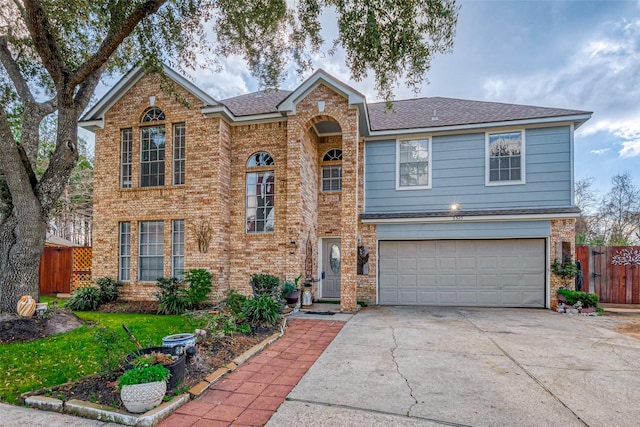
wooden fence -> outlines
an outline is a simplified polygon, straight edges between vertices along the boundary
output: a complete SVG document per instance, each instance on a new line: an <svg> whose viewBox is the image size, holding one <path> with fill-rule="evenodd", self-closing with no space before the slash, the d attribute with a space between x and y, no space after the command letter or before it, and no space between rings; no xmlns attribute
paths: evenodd
<svg viewBox="0 0 640 427"><path fill-rule="evenodd" d="M46 246L44 250L40 263L39 270L40 294L44 295L60 293L69 293L78 287L87 285L91 283L91 273L92 251L92 247L70 247Z"/></svg>
<svg viewBox="0 0 640 427"><path fill-rule="evenodd" d="M577 246L576 251L576 260L581 262L583 274L583 291L597 293L600 298L600 302L622 304L640 304L640 246Z"/></svg>

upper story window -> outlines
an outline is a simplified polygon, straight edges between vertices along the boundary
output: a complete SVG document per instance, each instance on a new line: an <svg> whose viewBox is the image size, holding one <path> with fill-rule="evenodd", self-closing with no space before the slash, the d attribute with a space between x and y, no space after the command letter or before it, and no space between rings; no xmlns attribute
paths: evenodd
<svg viewBox="0 0 640 427"><path fill-rule="evenodd" d="M150 126L141 128L140 147L141 145L140 187L160 186L164 185L165 166L164 162L165 158L165 125L160 125ZM155 107L152 107L144 113L142 120L143 123L165 120L165 116L163 111Z"/></svg>
<svg viewBox="0 0 640 427"><path fill-rule="evenodd" d="M324 155L322 159L323 164L322 167L322 192L340 192L342 189L342 168L341 164L342 158L342 149L329 149Z"/></svg>
<svg viewBox="0 0 640 427"><path fill-rule="evenodd" d="M430 157L431 147L431 138L407 140L397 140L396 153L397 164L396 171L396 190L423 189L431 189L431 161Z"/></svg>
<svg viewBox="0 0 640 427"><path fill-rule="evenodd" d="M132 188L132 128L121 129L121 163L120 184L121 188Z"/></svg>
<svg viewBox="0 0 640 427"><path fill-rule="evenodd" d="M156 107L152 107L148 109L147 109L143 115L141 122L145 123L149 122L158 121L163 121L165 120L165 116L164 112L160 109Z"/></svg>
<svg viewBox="0 0 640 427"><path fill-rule="evenodd" d="M179 123L173 125L173 185L184 185L185 181L185 159L186 155L185 146L185 123Z"/></svg>
<svg viewBox="0 0 640 427"><path fill-rule="evenodd" d="M273 158L266 152L259 152L251 156L247 161L246 186L246 202L245 206L246 210L246 233L265 233L274 231L274 215L275 187L274 172L273 168L275 165Z"/></svg>
<svg viewBox="0 0 640 427"><path fill-rule="evenodd" d="M523 130L497 133L486 133L486 185L525 184L524 157L524 145L525 139Z"/></svg>

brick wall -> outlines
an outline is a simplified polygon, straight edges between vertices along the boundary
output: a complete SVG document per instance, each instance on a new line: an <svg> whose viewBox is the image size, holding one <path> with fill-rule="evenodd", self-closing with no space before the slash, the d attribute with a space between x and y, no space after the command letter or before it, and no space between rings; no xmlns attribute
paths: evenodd
<svg viewBox="0 0 640 427"><path fill-rule="evenodd" d="M550 256L550 263L553 263L556 258L562 259L562 244L564 243L572 257L575 261L575 225L576 219L559 219L551 221ZM558 303L557 290L563 286L562 278L552 273L550 275L550 303L551 309L556 309Z"/></svg>
<svg viewBox="0 0 640 427"><path fill-rule="evenodd" d="M199 253L196 240L190 230L197 218L209 219L215 229L219 229L220 210L219 175L214 162L219 156L218 139L219 120L204 118L199 108L202 102L186 91L178 87L178 94L189 103L191 109L177 101L175 97L164 94L160 88L158 77L145 76L111 107L105 116L105 128L96 131L94 209L94 253L92 266L93 278L108 276L118 278L118 252L119 222L128 220L131 224L131 281L122 288L123 299L154 299L155 283L137 283L139 221L164 220L164 276L171 276L171 219L184 219L186 228L185 241L185 268L209 268L217 281L219 268L218 252L210 251L206 254ZM166 116L164 123L166 132L165 161L165 186L140 188L139 181L141 116L149 106L149 96L156 96L155 105L164 111ZM187 170L185 186L172 186L172 124L184 122L186 126ZM132 161L132 188L120 189L120 130L124 128L133 128Z"/></svg>

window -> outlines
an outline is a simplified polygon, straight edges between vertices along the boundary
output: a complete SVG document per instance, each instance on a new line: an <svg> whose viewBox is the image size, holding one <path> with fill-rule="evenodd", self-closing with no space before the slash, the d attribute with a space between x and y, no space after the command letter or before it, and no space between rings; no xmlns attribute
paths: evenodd
<svg viewBox="0 0 640 427"><path fill-rule="evenodd" d="M262 233L274 231L274 205L275 183L273 170L264 170L274 167L274 162L271 156L265 152L261 152L255 154L250 157L247 163L247 168L255 168L259 170L246 172L246 233Z"/></svg>
<svg viewBox="0 0 640 427"><path fill-rule="evenodd" d="M184 247L185 225L184 220L172 220L172 277L176 277L181 281L184 277Z"/></svg>
<svg viewBox="0 0 640 427"><path fill-rule="evenodd" d="M341 192L342 174L342 169L341 165L342 157L342 150L338 149L331 149L325 153L322 159L323 163L322 170L322 192Z"/></svg>
<svg viewBox="0 0 640 427"><path fill-rule="evenodd" d="M139 281L156 281L157 278L164 276L163 266L164 260L163 256L164 228L164 223L161 221L146 221L140 222L139 243Z"/></svg>
<svg viewBox="0 0 640 427"><path fill-rule="evenodd" d="M173 126L173 185L184 185L185 181L185 123L180 123Z"/></svg>
<svg viewBox="0 0 640 427"><path fill-rule="evenodd" d="M119 225L120 230L119 231L120 238L119 243L119 281L127 282L130 281L130 253L131 235L130 222L120 222Z"/></svg>
<svg viewBox="0 0 640 427"><path fill-rule="evenodd" d="M120 181L121 188L131 188L132 184L132 128L121 130L121 183Z"/></svg>
<svg viewBox="0 0 640 427"><path fill-rule="evenodd" d="M401 140L397 142L396 152L397 164L397 177L396 188L400 190L407 189L427 189L431 188L431 163L430 159L431 145L431 138L426 139L406 140Z"/></svg>
<svg viewBox="0 0 640 427"><path fill-rule="evenodd" d="M164 126L154 126L141 129L141 187L160 186L164 185L164 179L165 167L164 163L165 153L165 131Z"/></svg>
<svg viewBox="0 0 640 427"><path fill-rule="evenodd" d="M524 163L522 159L524 155L524 131L511 131L513 132L493 133L486 133L487 152L486 167L486 185L513 184L524 184Z"/></svg>
<svg viewBox="0 0 640 427"><path fill-rule="evenodd" d="M160 186L164 185L164 180L165 168L164 164L165 152L165 129L164 125L159 125L141 128L141 160L140 183L141 187ZM150 107L144 114L141 122L146 123L165 120L165 115L163 111L156 107Z"/></svg>

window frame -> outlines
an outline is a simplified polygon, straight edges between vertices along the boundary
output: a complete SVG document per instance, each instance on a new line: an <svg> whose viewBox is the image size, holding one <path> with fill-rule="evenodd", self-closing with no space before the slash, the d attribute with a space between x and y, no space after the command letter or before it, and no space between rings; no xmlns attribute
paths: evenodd
<svg viewBox="0 0 640 427"><path fill-rule="evenodd" d="M127 189L132 188L133 182L133 128L124 128L120 130L121 139L120 144L120 189ZM128 134L128 140L125 140L125 134ZM125 173L125 168L128 168L128 173ZM128 155L128 159L124 158ZM128 182L126 179L128 176Z"/></svg>
<svg viewBox="0 0 640 427"><path fill-rule="evenodd" d="M258 151L249 156L245 165L244 187L245 193L245 211L244 222L245 234L251 235L272 234L275 232L275 209L276 193L275 189L276 185L275 172L276 166L275 161L271 155L265 151ZM256 197L256 213L259 207L257 200L257 195L249 195L248 186L249 188L249 176L256 174L256 185L260 180L259 175L271 174L272 184L273 188L272 195L265 191L265 197L270 195L272 198L272 206L270 212L261 221L265 222L261 231L255 230L258 220L254 217L253 222L254 230L250 230L248 217L249 205L249 197ZM273 215L273 227L269 230L265 230L269 215ZM264 160L265 159L270 161L270 163L264 164L259 164L258 159Z"/></svg>
<svg viewBox="0 0 640 427"><path fill-rule="evenodd" d="M172 185L176 186L185 185L186 176L186 172L185 168L186 164L186 124L182 122L172 124L173 133L173 140L172 138L173 145L172 150L173 154L172 159ZM177 136L177 130L182 128L182 133ZM176 179L178 176L181 177L181 183ZM178 156L182 153L182 157ZM177 143L178 140L180 144Z"/></svg>
<svg viewBox="0 0 640 427"><path fill-rule="evenodd" d="M326 151L321 158L320 177L320 191L323 193L342 193L342 167L343 153L341 148L334 147ZM331 187L331 183L335 182L339 182L339 189L332 190L334 189L325 190L325 182L329 182L329 187ZM339 172L339 177L331 177L331 171L338 168ZM329 170L329 177L325 179L325 170Z"/></svg>
<svg viewBox="0 0 640 427"><path fill-rule="evenodd" d="M119 237L118 250L119 254L118 269L118 280L121 282L131 282L131 222L127 221L119 222ZM123 262L126 258L127 264L125 270ZM126 272L126 278L124 277L123 272ZM126 236L129 238L124 238Z"/></svg>
<svg viewBox="0 0 640 427"><path fill-rule="evenodd" d="M185 255L184 251L185 247L185 219L174 219L171 223L171 249L172 253L171 268L171 276L182 280L184 279L185 265ZM181 267L179 275L177 274L176 261L181 261ZM181 223L181 230L177 230L176 226ZM179 241L176 241L178 237Z"/></svg>
<svg viewBox="0 0 640 427"><path fill-rule="evenodd" d="M139 221L138 226L138 282L155 282L158 277L164 277L164 221L160 220L152 220L150 221ZM155 244L156 247L160 246L161 248L160 255L155 254L153 255L143 255L143 237L142 239L143 231L143 224L149 224L153 223L161 225L161 229L162 233L161 239L157 239L160 243ZM142 279L142 258L161 258L162 271L161 275L155 278L147 279ZM148 246L152 246L149 243Z"/></svg>
<svg viewBox="0 0 640 427"><path fill-rule="evenodd" d="M140 138L139 142L140 154L140 168L139 172L140 188L146 188L161 187L165 186L166 179L166 167L165 169L167 143L166 128L165 124L161 123L162 124L154 124L150 126L140 126ZM162 129L164 132L164 142L162 160L143 160L144 156L143 137L143 133L153 128ZM158 185L143 185L143 181L144 177L157 176L150 174L144 174L143 165L147 164L151 165L155 163L162 167L162 174L158 173L157 175ZM149 148L150 153L154 150ZM160 182L160 175L162 176L161 183Z"/></svg>
<svg viewBox="0 0 640 427"><path fill-rule="evenodd" d="M432 168L433 162L432 141L432 137L430 136L417 136L410 138L396 139L396 172L395 170L396 188L397 191L402 191L421 190L432 189ZM429 155L427 163L427 185L405 186L401 186L400 181L400 171L401 167L400 156L400 147L403 142L408 142L411 141L427 141L427 151Z"/></svg>
<svg viewBox="0 0 640 427"><path fill-rule="evenodd" d="M497 186L518 185L522 185L526 184L526 133L524 128L512 129L502 129L490 130L485 132L485 186ZM520 180L490 181L490 162L491 158L490 153L490 137L494 135L518 133L518 131L521 135L520 148Z"/></svg>

